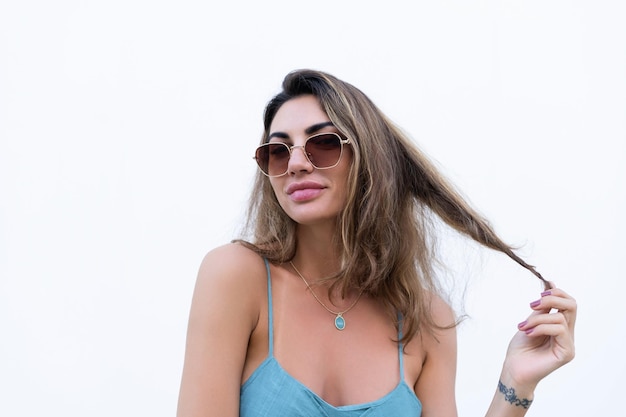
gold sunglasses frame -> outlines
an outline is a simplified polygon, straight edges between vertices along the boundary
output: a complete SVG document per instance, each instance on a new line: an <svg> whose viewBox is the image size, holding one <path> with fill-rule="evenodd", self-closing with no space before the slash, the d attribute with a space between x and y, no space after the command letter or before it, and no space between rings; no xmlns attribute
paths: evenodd
<svg viewBox="0 0 626 417"><path fill-rule="evenodd" d="M270 175L263 170L256 155L260 148L278 144L285 146L289 152L289 160L292 156L294 148L301 148L304 155L308 162L316 169L330 169L336 167L340 162L343 156L344 145L350 145L351 143L350 138L344 139L337 133L333 132L321 132L308 137L303 145L289 145L283 142L267 142L257 147L253 159L257 162L257 166L264 175L271 178L278 177L288 174L288 164L286 170L282 174L274 175ZM339 139L340 147L340 154L336 163L327 167L317 167L311 160L305 149L306 145L309 140L324 135L334 135Z"/></svg>

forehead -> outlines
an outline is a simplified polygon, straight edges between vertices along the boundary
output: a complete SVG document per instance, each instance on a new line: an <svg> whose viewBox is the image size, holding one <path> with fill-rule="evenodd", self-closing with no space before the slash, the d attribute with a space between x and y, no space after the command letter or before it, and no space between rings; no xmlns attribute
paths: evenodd
<svg viewBox="0 0 626 417"><path fill-rule="evenodd" d="M270 126L270 133L278 131L295 134L304 130L313 125L330 120L324 111L318 99L312 95L304 95L289 100L282 105L277 112Z"/></svg>

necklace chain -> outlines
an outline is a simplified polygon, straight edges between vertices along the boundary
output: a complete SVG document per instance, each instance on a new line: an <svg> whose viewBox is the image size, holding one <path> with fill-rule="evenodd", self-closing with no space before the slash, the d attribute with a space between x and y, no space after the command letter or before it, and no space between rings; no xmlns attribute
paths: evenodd
<svg viewBox="0 0 626 417"><path fill-rule="evenodd" d="M335 327L339 330L343 330L345 327L345 318L343 318L343 314L347 313L350 310L356 305L362 295L363 291L361 291L357 297L351 305L345 310L340 312L336 312L327 307L318 297L315 293L311 287L308 282L300 272L295 266L291 260L290 264L297 274L303 281L308 289L311 293L317 302L326 310L330 313L336 316L335 319Z"/></svg>

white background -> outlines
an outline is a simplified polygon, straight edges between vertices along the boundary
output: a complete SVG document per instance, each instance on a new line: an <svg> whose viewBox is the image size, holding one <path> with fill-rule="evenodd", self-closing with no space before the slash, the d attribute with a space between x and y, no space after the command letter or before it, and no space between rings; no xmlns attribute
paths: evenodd
<svg viewBox="0 0 626 417"><path fill-rule="evenodd" d="M305 67L325 70L358 86L422 146L508 241L521 246L521 253L547 277L578 298L577 359L541 383L530 416L615 416L623 411L626 327L624 288L626 167L626 10L622 1L557 1L465 0L433 2L367 1L152 1L3 1L0 9L0 416L174 416L190 299L199 262L207 251L236 237L255 170L251 155L261 134L261 111L289 70ZM459 289L467 288L464 307L470 317L461 327L457 395L460 416L483 416L494 390L506 345L542 288L533 277L505 257L450 238L442 242Z"/></svg>

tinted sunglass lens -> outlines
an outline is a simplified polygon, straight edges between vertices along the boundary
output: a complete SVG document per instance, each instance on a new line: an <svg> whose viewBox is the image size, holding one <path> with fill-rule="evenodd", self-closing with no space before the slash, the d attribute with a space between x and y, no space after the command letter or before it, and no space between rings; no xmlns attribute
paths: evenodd
<svg viewBox="0 0 626 417"><path fill-rule="evenodd" d="M314 166L318 168L326 168L331 167L337 164L341 155L341 142L339 137L334 134L323 134L312 137L308 140L305 147L306 153L309 159Z"/></svg>
<svg viewBox="0 0 626 417"><path fill-rule="evenodd" d="M259 146L256 151L255 154L255 159L259 167L263 172L267 174L267 169L269 157L268 156L268 150L266 146Z"/></svg>
<svg viewBox="0 0 626 417"><path fill-rule="evenodd" d="M282 143L269 143L261 146L257 149L255 157L260 168L265 174L272 176L276 176L284 174L286 172L290 153L288 147Z"/></svg>
<svg viewBox="0 0 626 417"><path fill-rule="evenodd" d="M287 171L288 163L290 156L290 151L287 145L280 143L273 143L269 145L269 165L268 167L270 175L282 175Z"/></svg>

